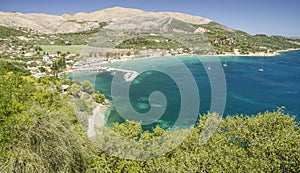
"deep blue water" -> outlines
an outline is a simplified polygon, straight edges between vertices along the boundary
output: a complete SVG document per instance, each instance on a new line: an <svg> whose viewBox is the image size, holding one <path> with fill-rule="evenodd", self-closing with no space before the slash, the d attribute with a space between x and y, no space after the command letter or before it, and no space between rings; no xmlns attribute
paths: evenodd
<svg viewBox="0 0 300 173"><path fill-rule="evenodd" d="M300 121L300 51L286 52L274 57L219 57L222 64L227 64L227 67L223 67L226 79L227 93L225 109L223 116L239 114L250 115L260 112L276 110L279 106L285 106L285 112L296 115L296 120ZM180 97L180 91L174 80L166 74L153 70L140 74L131 84L129 92L131 104L136 112L145 113L150 110L149 99L149 95L154 91L161 91L165 95L167 100L166 111L158 122L144 128L150 128L157 124L167 127L171 127L174 123L179 115L181 98ZM181 57L180 59L191 72L197 84L201 102L200 106L199 113L203 114L209 112L211 101L211 86L205 68L197 57ZM84 80L90 80L95 84L95 88L106 95L106 97L111 98L111 82L113 78L112 73L97 73L75 74L75 79ZM169 60L165 56L164 58L144 59L126 62L128 68L139 71L150 66L159 69L170 69L180 71L182 67L173 65L171 57ZM108 124L124 121L113 108L108 119ZM216 62L207 57L203 60L213 69ZM180 76L180 82L184 83L192 78ZM109 64L114 67L122 67L121 63ZM259 71L263 67L263 72Z"/></svg>

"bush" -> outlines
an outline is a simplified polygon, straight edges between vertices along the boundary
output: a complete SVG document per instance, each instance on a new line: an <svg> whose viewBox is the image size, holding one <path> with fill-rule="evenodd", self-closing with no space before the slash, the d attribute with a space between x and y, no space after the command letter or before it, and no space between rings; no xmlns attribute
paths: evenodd
<svg viewBox="0 0 300 173"><path fill-rule="evenodd" d="M89 81L86 80L82 82L83 91L88 92L86 93L92 94L93 90L93 84Z"/></svg>
<svg viewBox="0 0 300 173"><path fill-rule="evenodd" d="M94 91L92 96L94 101L96 101L98 103L103 103L105 99L105 96L104 95L99 93L98 91Z"/></svg>
<svg viewBox="0 0 300 173"><path fill-rule="evenodd" d="M86 104L84 100L80 99L76 99L75 104L75 106L78 110L84 112L82 111L87 111L88 110L88 106Z"/></svg>
<svg viewBox="0 0 300 173"><path fill-rule="evenodd" d="M0 105L0 172L83 172L87 170L92 155L94 154L93 147L89 142L86 136L83 132L76 116L75 112L68 102L61 97L51 81L45 81L48 79L38 80L31 78L24 78L18 75L12 73L8 73L4 75L0 75L0 95L1 93Z"/></svg>

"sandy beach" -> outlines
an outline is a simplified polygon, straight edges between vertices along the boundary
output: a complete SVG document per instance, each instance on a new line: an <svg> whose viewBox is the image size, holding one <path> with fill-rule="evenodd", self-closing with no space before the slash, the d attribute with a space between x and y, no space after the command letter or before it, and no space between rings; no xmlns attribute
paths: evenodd
<svg viewBox="0 0 300 173"><path fill-rule="evenodd" d="M112 74L115 72L123 72L124 74L124 80L127 82L133 81L139 74L138 72L131 70L121 69L110 67L107 66L107 64L120 62L125 61L141 59L156 58L159 57L157 53L155 53L148 56L143 57L141 58L141 56L135 57L135 56L118 59L115 59L107 61L100 61L96 58L89 58L87 59L89 60L76 62L72 68L73 69L69 69L64 73L72 73L77 72L75 73L88 72L111 72ZM174 57L196 56L213 57L229 57L227 56L236 57L267 57L271 57L280 55L280 53L291 51L300 50L300 48L297 49L293 49L281 50L271 53L260 52L245 54L229 53L214 55L210 54L204 55L189 54L187 53L178 55L174 55ZM160 56L162 57L169 57L173 55L169 55L167 56Z"/></svg>

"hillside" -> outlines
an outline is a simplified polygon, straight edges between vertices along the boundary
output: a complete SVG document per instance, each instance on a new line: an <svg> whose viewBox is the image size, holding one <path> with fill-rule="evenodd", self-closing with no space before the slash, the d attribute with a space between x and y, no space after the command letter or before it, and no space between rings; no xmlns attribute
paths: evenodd
<svg viewBox="0 0 300 173"><path fill-rule="evenodd" d="M280 50L294 49L300 47L300 39L288 38L277 36L269 36L261 34L257 35L251 35L245 32L232 29L205 18L197 16L193 16L181 13L169 12L148 12L136 9L115 7L89 13L82 13L57 15L39 14L6 13L0 12L1 37L25 35L29 32L47 39L41 39L37 37L31 39L34 44L41 45L47 45L51 44L60 45L70 44L81 45L86 45L103 49L95 54L104 55L112 51L118 53L130 51L130 55L136 50L140 51L140 56L165 55L180 55L184 54L213 55L273 55ZM87 57L91 54L90 49L87 49L82 52L82 57ZM150 39L154 36L158 38L156 40ZM14 28L9 32L7 28ZM132 42L132 40L140 40L137 42ZM21 30L19 33L14 30ZM167 43L166 40L173 40ZM145 42L141 43L142 39ZM128 50L133 49L134 51Z"/></svg>
<svg viewBox="0 0 300 173"><path fill-rule="evenodd" d="M146 12L141 10L116 7L90 13L63 14L59 16L44 14L0 13L0 156L0 173L51 172L81 172L85 173L104 172L215 172L300 172L300 127L294 116L284 113L284 107L254 115L229 115L221 120L216 113L201 114L197 123L187 129L165 129L158 125L149 130L145 130L140 122L126 121L122 123L110 124L98 126L94 121L92 128L98 135L91 137L89 133L91 115L100 114L99 106L109 107L107 99L88 81L79 82L67 78L65 71L74 70L76 63L84 62L89 71L96 63L125 58L133 58L149 56L204 54L216 55L230 53L246 55L257 52L268 53L300 47L300 40L296 38L287 38L279 36L253 35L227 27L205 18L170 12ZM213 135L208 141L201 143L211 132L214 121L218 121L219 125ZM291 101L295 94L287 89ZM254 106L247 100L246 104L251 110ZM243 73L235 71L242 78L247 79ZM205 77L194 72L195 77L200 78ZM265 80L276 88L272 80ZM254 79L262 81L263 77L259 76ZM171 86L161 85L169 90ZM113 75L116 71L106 71ZM237 81L237 86L245 90ZM103 82L95 79L94 83ZM190 69L194 65L187 64ZM281 91L283 85L278 85ZM181 67L173 69L179 71Z"/></svg>
<svg viewBox="0 0 300 173"><path fill-rule="evenodd" d="M71 70L75 64L78 69L84 61L97 62L108 61L117 59L136 58L155 56L200 55L243 55L265 56L276 55L278 51L300 48L300 39L294 38L287 38L279 36L268 36L263 34L253 35L227 27L206 18L179 13L169 12L148 12L136 9L115 7L89 13L64 14L62 15L36 14L8 13L0 12L0 58L3 60L24 62L31 73L40 76L59 73L65 70ZM53 58L47 59L49 52Z"/></svg>
<svg viewBox="0 0 300 173"><path fill-rule="evenodd" d="M214 135L204 145L199 145L199 141L204 133L207 119L215 119L216 114L203 115L196 126L190 129L167 131L158 126L154 127L153 132L143 131L141 124L128 121L122 124L115 124L112 128L101 127L99 135L89 140L86 134L86 121L90 113L89 108L96 102L102 102L103 98L99 93L92 90L92 84L88 82L79 83L65 79L47 78L38 79L31 77L19 76L24 72L16 68L7 70L0 65L0 92L1 96L0 103L0 173L16 172L85 172L89 173L96 172L221 172L225 171L230 172L299 172L300 152L299 143L300 131L299 126L292 115L284 114L280 107L277 111L261 113L254 116L229 116L221 121ZM172 150L165 152L170 144L175 145L177 137L181 136L189 134L185 140ZM70 86L70 90L63 94L61 89L64 84ZM119 155L127 156L132 150L131 154L136 160L125 159ZM167 141L156 140L165 136L173 137ZM127 140L116 139L117 134L127 138ZM139 147L138 153L134 153L133 149ZM113 150L116 153L108 153ZM147 144L147 140L152 142Z"/></svg>
<svg viewBox="0 0 300 173"><path fill-rule="evenodd" d="M185 14L168 12L170 13L159 13L147 12L140 10L127 8L115 7L89 13L83 13L69 14L59 15L37 14L33 14L11 13L0 12L0 25L8 27L14 27L29 28L33 30L38 31L42 33L54 34L59 33L64 33L77 32L89 30L100 27L104 23L109 23L123 19L133 17L147 15L152 15L156 18L163 16L168 16L175 19L184 21L184 22L196 24L207 24L211 20L200 17L187 15Z"/></svg>

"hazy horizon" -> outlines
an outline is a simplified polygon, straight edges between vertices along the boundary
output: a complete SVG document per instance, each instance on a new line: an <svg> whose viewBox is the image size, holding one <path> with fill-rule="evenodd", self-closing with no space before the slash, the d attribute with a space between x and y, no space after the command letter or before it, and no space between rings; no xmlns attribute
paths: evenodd
<svg viewBox="0 0 300 173"><path fill-rule="evenodd" d="M160 11L177 12L204 17L234 29L246 31L251 34L256 34L279 35L291 37L300 37L300 23L298 22L300 15L297 8L300 6L300 1L293 0L287 1L267 0L262 2L257 0L249 1L230 0L225 2L220 0L202 1L193 0L182 2L178 0L173 0L170 6L170 1L164 0L145 1L131 0L121 1L117 0L113 1L103 0L91 0L87 2L83 0L65 1L54 0L52 1L44 1L28 0L24 1L14 0L2 0L0 3L0 11L7 12L36 13L43 13L56 15L67 14L72 14L80 12L92 12L114 7L132 8L155 12Z"/></svg>

